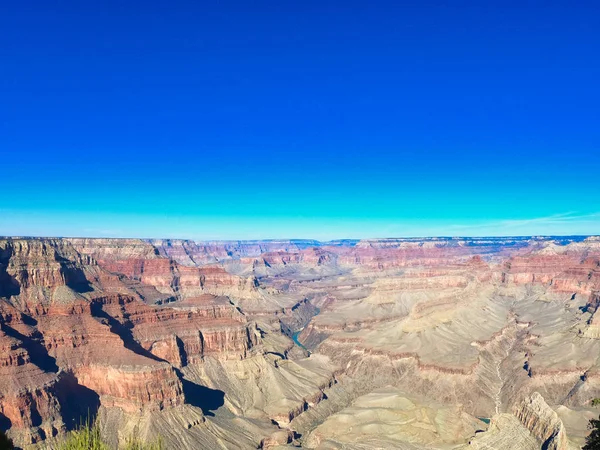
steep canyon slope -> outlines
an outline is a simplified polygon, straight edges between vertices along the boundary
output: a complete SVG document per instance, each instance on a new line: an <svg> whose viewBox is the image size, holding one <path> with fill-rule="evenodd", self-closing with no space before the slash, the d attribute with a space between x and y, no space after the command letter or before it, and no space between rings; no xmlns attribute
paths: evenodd
<svg viewBox="0 0 600 450"><path fill-rule="evenodd" d="M248 448L267 447L420 449L427 448L578 448L583 442L586 421L597 413L590 401L600 395L600 241L597 237L437 238L321 242L313 241L254 241L198 242L177 240L0 238L0 426L20 447L52 445L89 415L98 417L107 439L116 446L134 432L147 439L160 434L169 448Z"/></svg>

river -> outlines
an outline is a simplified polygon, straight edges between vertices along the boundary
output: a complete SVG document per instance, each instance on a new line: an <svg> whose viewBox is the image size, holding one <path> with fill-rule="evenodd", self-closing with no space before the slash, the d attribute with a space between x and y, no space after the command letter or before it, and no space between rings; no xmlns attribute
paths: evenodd
<svg viewBox="0 0 600 450"><path fill-rule="evenodd" d="M307 351L309 351L298 339L299 335L310 322L311 318L307 324L306 325L306 326L297 331L293 333L292 338L295 344ZM319 314L320 313L320 309L319 308L315 308L315 313L313 316L313 318Z"/></svg>

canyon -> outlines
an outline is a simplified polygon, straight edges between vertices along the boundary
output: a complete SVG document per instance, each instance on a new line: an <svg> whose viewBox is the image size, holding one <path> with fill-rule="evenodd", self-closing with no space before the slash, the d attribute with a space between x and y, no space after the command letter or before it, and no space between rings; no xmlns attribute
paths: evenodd
<svg viewBox="0 0 600 450"><path fill-rule="evenodd" d="M167 448L305 448L344 449L386 448L409 449L578 449L583 445L588 421L600 412L591 402L600 395L600 237L415 238L329 241L295 240L201 242L163 239L59 238L0 237L0 426L19 448L54 448L69 431L88 419L97 420L107 441L115 448L133 433L148 441L160 435Z"/></svg>

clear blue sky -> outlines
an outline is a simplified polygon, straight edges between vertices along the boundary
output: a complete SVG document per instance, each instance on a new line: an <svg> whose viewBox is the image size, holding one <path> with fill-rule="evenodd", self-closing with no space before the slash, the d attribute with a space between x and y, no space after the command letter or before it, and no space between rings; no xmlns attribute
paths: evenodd
<svg viewBox="0 0 600 450"><path fill-rule="evenodd" d="M332 238L429 235L600 234L600 2L584 1L292 1L20 1L2 2L0 20L0 235L63 235L213 238Z"/></svg>

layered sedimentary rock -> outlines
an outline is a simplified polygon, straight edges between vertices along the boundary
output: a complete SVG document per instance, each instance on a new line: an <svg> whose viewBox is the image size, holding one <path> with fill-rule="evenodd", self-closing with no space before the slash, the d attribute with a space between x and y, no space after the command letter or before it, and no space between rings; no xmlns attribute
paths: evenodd
<svg viewBox="0 0 600 450"><path fill-rule="evenodd" d="M257 289L257 281L253 278L243 278L228 273L220 266L208 265L201 268L195 266L193 258L187 260L178 252L166 251L163 243L156 247L150 242L132 239L102 239L96 246L96 240L82 239L72 239L68 241L81 253L90 256L104 269L112 273L124 275L129 279L138 281L146 285L154 287L160 292L169 296L172 300L193 297L208 293L216 295L228 295L242 298L246 297L253 298L259 296ZM184 242L180 242L180 247L185 249Z"/></svg>
<svg viewBox="0 0 600 450"><path fill-rule="evenodd" d="M551 450L568 450L570 447L564 426L557 413L550 408L539 393L535 392L529 397L523 400L520 405L517 405L514 410L514 414L527 429L539 440L543 442L544 448Z"/></svg>
<svg viewBox="0 0 600 450"><path fill-rule="evenodd" d="M541 444L561 449L583 441L585 430L579 423L594 415L591 399L600 397L600 313L600 240L596 238L439 238L320 242L312 241L199 242L176 240L105 239L7 239L0 240L0 424L19 445L60 437L90 411L99 415L107 437L115 444L136 430L148 439L160 434L172 448L247 448L301 445L311 448L357 448L365 442L385 448L540 448ZM492 418L489 427L478 418Z"/></svg>
<svg viewBox="0 0 600 450"><path fill-rule="evenodd" d="M139 409L146 406L160 408L166 405L183 403L181 383L169 364L149 359L125 347L123 339L92 313L94 298L104 278L108 285L116 281L62 241L32 240L11 240L0 244L11 255L6 264L6 271L18 288L1 303L3 340L20 353L12 360L12 365L20 371L15 374L5 374L3 379L14 383L1 391L7 403L1 408L5 411L18 407L21 415L31 416L31 420L15 420L14 414L4 413L19 438L19 429L30 428L54 416L64 420L71 412L65 410L68 394L61 391L68 388L74 392L94 392L87 398L81 400L83 404L87 399L93 409L96 396L106 405L118 405L127 409ZM27 402L15 405L6 399L29 391ZM55 435L63 426L32 436L33 440ZM126 292L125 285L115 287ZM27 443L27 437L21 437L20 441ZM72 387L66 387L64 383L72 383ZM16 380L22 385L13 385Z"/></svg>
<svg viewBox="0 0 600 450"><path fill-rule="evenodd" d="M180 417L175 411L187 411L186 416L203 418L190 424L201 429L200 435L186 436L188 443L196 439L217 444L223 437L207 435L216 431L205 425L204 411L221 406L214 399L221 391L207 387L211 377L203 377L204 385L189 377L211 361L243 361L240 367L266 364L277 372L292 345L284 335L263 346L261 337L265 333L225 296L207 293L256 291L255 281L229 274L221 267L187 267L161 255L147 243L134 240L115 242L100 240L96 249L89 241L74 241L82 250L81 254L69 240L35 239L8 239L0 242L2 294L0 301L0 345L3 349L0 376L0 424L19 445L37 442L62 434L98 410L107 418L114 417L117 410L125 414L119 421L124 433L140 413L149 434L154 433L152 424L161 417ZM257 445L266 437L279 436L270 416L292 414L308 398L319 397L322 387L318 384L262 401L262 426L254 425L249 440ZM143 294L154 289L174 294L170 302L151 302ZM293 370L279 382L287 382L301 373ZM218 426L236 428L232 419L226 419ZM311 378L310 370L304 369L304 377ZM331 380L331 371L325 370L327 380ZM73 395L79 396L75 405Z"/></svg>
<svg viewBox="0 0 600 450"><path fill-rule="evenodd" d="M464 253L464 246L431 243L420 246L386 242L382 256L368 243L359 250L346 249L344 264L357 266L352 272L352 295L335 289L329 291L330 300L299 336L301 342L339 362L346 375L374 387L391 383L412 393L451 404L461 403L470 414L486 417L509 410L537 389L552 403L581 407L600 394L596 382L598 346L593 337L593 321L589 318L595 310L595 255L598 247L594 240L556 243L539 240L513 248L473 248L471 257ZM394 261L392 253L399 255L401 259Z"/></svg>
<svg viewBox="0 0 600 450"><path fill-rule="evenodd" d="M410 397L397 389L388 387L375 390L356 399L350 406L331 416L308 436L304 444L306 448L390 448L413 449L440 448L460 444L485 427L484 423L464 412L460 406L446 406Z"/></svg>
<svg viewBox="0 0 600 450"><path fill-rule="evenodd" d="M57 434L64 427L60 403L56 392L61 383L61 378L57 371L46 370L50 367L41 367L34 363L23 341L7 334L4 330L8 328L3 324L0 334L0 349L2 357L0 361L0 422L4 428L10 427L15 430L14 436L19 442L30 443ZM11 329L9 334L17 334Z"/></svg>

